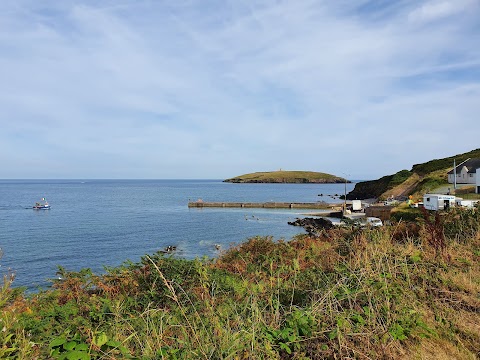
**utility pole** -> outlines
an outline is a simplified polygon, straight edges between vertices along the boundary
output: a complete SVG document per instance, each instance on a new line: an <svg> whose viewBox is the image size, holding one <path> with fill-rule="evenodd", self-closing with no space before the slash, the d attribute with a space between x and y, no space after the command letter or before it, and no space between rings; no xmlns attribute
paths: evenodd
<svg viewBox="0 0 480 360"><path fill-rule="evenodd" d="M343 215L347 214L346 213L347 208L346 207L346 203L347 187L347 176L350 176L347 174L342 174L345 176L344 193L344 200L343 211Z"/></svg>
<svg viewBox="0 0 480 360"><path fill-rule="evenodd" d="M456 189L456 175L457 177L456 170L456 162L454 157L454 166L453 170L454 182L454 192Z"/></svg>

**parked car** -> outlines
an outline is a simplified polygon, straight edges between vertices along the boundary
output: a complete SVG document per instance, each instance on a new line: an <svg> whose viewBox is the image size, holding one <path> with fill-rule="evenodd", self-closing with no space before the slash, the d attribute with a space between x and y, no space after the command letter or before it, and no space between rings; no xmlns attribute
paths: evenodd
<svg viewBox="0 0 480 360"><path fill-rule="evenodd" d="M423 202L417 202L415 203L411 203L410 206L412 208L423 208L424 206Z"/></svg>
<svg viewBox="0 0 480 360"><path fill-rule="evenodd" d="M374 227L383 226L383 223L381 219L376 217L365 217L367 218L351 219L343 219L339 221L331 222L336 226L344 226L365 227L369 226L370 227Z"/></svg>
<svg viewBox="0 0 480 360"><path fill-rule="evenodd" d="M379 226L383 226L383 224L382 220L376 217L367 217L366 221L366 225L375 227Z"/></svg>

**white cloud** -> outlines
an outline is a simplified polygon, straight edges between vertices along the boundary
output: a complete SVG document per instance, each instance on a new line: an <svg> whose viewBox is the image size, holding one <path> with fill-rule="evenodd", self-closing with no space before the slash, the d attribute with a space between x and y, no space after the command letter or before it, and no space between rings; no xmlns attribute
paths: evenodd
<svg viewBox="0 0 480 360"><path fill-rule="evenodd" d="M4 165L0 177L177 177L221 178L266 168L311 169L336 173L347 170L355 178L383 176L431 158L467 151L479 146L475 135L480 128L474 116L479 112L480 53L478 49L479 33L474 23L480 14L476 1L444 2L397 2L388 6L366 1L321 3L313 1L205 2L177 2L169 5L152 2L127 1L98 4L87 2L48 2L41 4L24 0L0 4L0 76L5 80L0 87L0 160ZM451 127L473 130L463 134L462 142L451 143ZM379 149L388 156L378 167ZM36 161L29 158L34 143L43 145L35 147ZM35 164L49 164L50 173L40 173L47 167ZM433 132L434 140L424 140Z"/></svg>
<svg viewBox="0 0 480 360"><path fill-rule="evenodd" d="M434 21L439 19L448 17L468 10L474 6L478 6L478 0L433 0L425 3L420 6L414 10L409 14L409 20L416 22L425 22Z"/></svg>

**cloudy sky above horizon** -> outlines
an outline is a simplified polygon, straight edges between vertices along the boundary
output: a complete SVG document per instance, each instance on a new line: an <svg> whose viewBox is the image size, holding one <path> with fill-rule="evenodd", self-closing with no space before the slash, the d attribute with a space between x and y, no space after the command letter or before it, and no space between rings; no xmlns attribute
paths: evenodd
<svg viewBox="0 0 480 360"><path fill-rule="evenodd" d="M282 169L319 171L355 179L375 179L435 158L442 158L480 148L480 0L373 1L359 0L312 1L306 0L218 1L90 0L1 0L0 8L0 178L192 178L223 179L250 172Z"/></svg>

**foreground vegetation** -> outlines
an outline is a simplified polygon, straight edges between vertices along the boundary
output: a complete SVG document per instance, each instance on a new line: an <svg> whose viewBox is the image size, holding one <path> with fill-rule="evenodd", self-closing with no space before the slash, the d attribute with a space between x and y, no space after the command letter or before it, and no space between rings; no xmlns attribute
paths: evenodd
<svg viewBox="0 0 480 360"><path fill-rule="evenodd" d="M363 359L395 358L418 359L474 359L480 356L480 210L453 210L443 216L417 213L417 222L399 222L387 227L371 229L330 229L317 237L299 236L287 242L257 237L227 251L217 259L184 260L159 253L144 257L139 263L127 263L120 267L107 269L105 275L94 275L87 269L77 272L58 271L63 280L56 281L52 289L27 296L19 289L12 288L12 277L6 277L0 293L0 358L31 359L292 359L354 358Z"/></svg>
<svg viewBox="0 0 480 360"><path fill-rule="evenodd" d="M346 179L325 173L306 171L281 171L265 172L259 172L247 174L224 180L224 182L241 183L340 183L351 182Z"/></svg>

